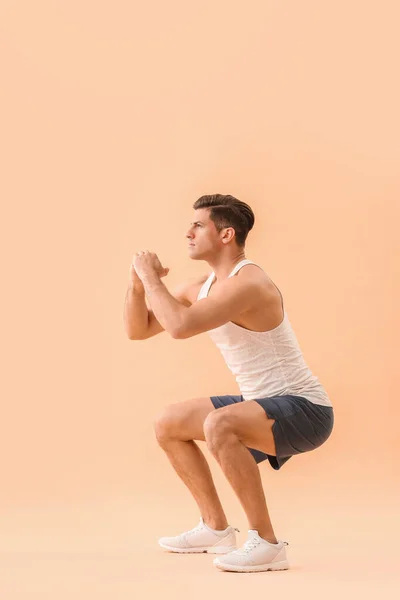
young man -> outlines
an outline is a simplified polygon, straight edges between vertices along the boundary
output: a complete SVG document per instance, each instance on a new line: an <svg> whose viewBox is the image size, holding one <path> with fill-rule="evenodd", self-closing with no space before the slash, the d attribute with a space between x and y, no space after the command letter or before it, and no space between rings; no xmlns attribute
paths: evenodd
<svg viewBox="0 0 400 600"><path fill-rule="evenodd" d="M223 570L247 572L288 569L286 542L276 539L270 519L257 464L267 459L272 468L279 470L293 455L313 450L322 445L330 436L334 421L332 404L320 382L307 366L283 305L282 294L262 268L245 257L245 241L254 224L254 214L249 206L232 196L217 194L199 198L194 204L193 220L187 232L190 257L194 260L205 260L212 269L212 273L180 285L171 294L161 280L170 270L161 265L157 255L146 250L135 254L130 273L131 277L125 304L125 326L130 339L143 340L165 330L175 339L185 339L206 331L220 350L229 368L235 375L241 394L195 398L167 406L155 420L155 430L157 439L177 473L190 490L201 511L200 523L194 528L179 535L158 540L161 547L174 552L207 552L224 555L214 559L214 565ZM243 547L236 550L236 529L229 525L214 485L208 463L195 440L203 440L219 464L238 497L249 522L248 538ZM151 308L145 303L146 294Z"/></svg>

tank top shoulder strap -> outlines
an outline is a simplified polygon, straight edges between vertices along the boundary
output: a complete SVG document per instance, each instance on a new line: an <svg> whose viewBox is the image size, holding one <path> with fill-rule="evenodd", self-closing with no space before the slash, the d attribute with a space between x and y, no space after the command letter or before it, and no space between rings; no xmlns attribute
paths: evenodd
<svg viewBox="0 0 400 600"><path fill-rule="evenodd" d="M252 261L248 259L243 259L245 260L240 261L234 268L230 274L229 277L234 276L241 267L246 265L249 264L257 264Z"/></svg>
<svg viewBox="0 0 400 600"><path fill-rule="evenodd" d="M199 292L197 299L199 300L199 299L207 297L210 288L213 280L214 278L214 274L215 273L211 272L207 279L202 285Z"/></svg>
<svg viewBox="0 0 400 600"><path fill-rule="evenodd" d="M198 300L207 296L210 288L212 284L216 274L212 271L205 282L203 284L200 290L198 296ZM232 271L228 277L234 276L241 267L248 264L257 264L249 259L244 259L237 264Z"/></svg>

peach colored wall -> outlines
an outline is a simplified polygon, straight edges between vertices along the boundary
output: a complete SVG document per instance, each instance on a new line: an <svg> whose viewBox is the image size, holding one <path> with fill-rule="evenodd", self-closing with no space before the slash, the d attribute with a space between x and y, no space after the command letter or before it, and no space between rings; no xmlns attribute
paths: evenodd
<svg viewBox="0 0 400 600"><path fill-rule="evenodd" d="M399 405L398 401L400 158L398 3L392 2L227 2L106 3L37 1L1 4L2 243L2 344L1 521L9 535L0 544L24 547L57 542L41 528L31 541L10 535L14 524L30 524L60 507L120 506L157 522L157 531L167 522L181 528L180 509L196 524L198 509L155 441L152 419L167 404L198 396L239 392L234 380L207 334L179 342L165 333L144 342L128 341L121 319L132 253L145 248L157 253L171 273L163 280L170 289L185 278L208 271L208 264L189 260L185 239L194 201L203 193L230 193L252 205L257 221L248 239L247 257L259 263L279 286L308 365L327 388L335 408L335 430L326 444L315 452L293 458L276 474L265 461L260 467L276 524L301 528L304 517L291 513L294 490L302 489L301 507L318 511L339 494L343 511L356 511L366 499L391 509L398 503ZM237 498L203 444L225 503L244 520ZM71 531L88 526L70 519ZM177 506L173 517L159 506ZM74 532L62 534L74 545ZM54 517L54 532L63 525Z"/></svg>

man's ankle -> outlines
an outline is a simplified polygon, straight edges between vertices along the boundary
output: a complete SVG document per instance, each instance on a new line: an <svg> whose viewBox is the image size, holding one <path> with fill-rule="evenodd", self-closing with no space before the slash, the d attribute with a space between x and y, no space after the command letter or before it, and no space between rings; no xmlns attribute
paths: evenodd
<svg viewBox="0 0 400 600"><path fill-rule="evenodd" d="M211 529L218 531L224 531L229 525L227 522L224 526L221 522L218 522L208 521L204 523Z"/></svg>
<svg viewBox="0 0 400 600"><path fill-rule="evenodd" d="M268 541L270 543L275 545L279 543L276 537L275 538L270 536L271 535L264 536L259 533L259 536L266 541Z"/></svg>

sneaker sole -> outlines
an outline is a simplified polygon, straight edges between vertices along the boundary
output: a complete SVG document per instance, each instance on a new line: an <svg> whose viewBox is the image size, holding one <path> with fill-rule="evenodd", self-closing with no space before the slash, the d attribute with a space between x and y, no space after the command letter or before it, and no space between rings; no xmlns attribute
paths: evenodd
<svg viewBox="0 0 400 600"><path fill-rule="evenodd" d="M214 561L215 566L221 570L239 572L254 572L280 570L286 570L290 568L287 560L261 565L226 565L219 563L216 558Z"/></svg>
<svg viewBox="0 0 400 600"><path fill-rule="evenodd" d="M175 547L171 547L160 542L158 542L161 547L172 552L181 553L205 553L220 554L224 554L228 553L237 549L237 546L223 546L201 547L181 548Z"/></svg>

